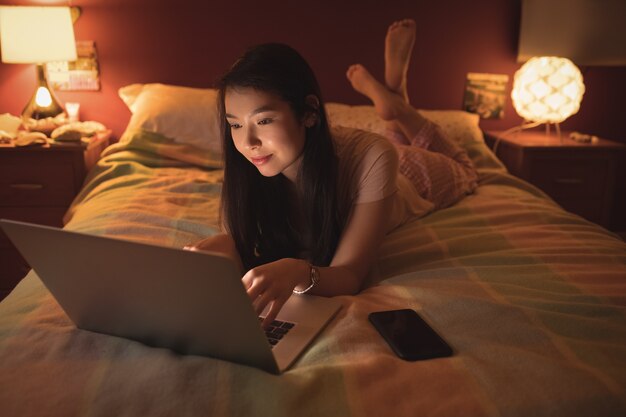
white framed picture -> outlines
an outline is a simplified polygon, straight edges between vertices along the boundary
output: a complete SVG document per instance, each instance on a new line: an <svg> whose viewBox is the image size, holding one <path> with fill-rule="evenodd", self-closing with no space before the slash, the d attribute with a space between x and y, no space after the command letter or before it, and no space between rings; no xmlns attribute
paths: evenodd
<svg viewBox="0 0 626 417"><path fill-rule="evenodd" d="M48 74L48 81L52 88L58 91L100 91L99 67L95 43L94 41L76 41L77 55L77 61L63 61L47 63L46 67Z"/></svg>
<svg viewBox="0 0 626 417"><path fill-rule="evenodd" d="M509 76L505 74L469 73L467 75L463 105L463 110L478 114L484 119L502 119L504 116L504 110L506 103L506 92Z"/></svg>

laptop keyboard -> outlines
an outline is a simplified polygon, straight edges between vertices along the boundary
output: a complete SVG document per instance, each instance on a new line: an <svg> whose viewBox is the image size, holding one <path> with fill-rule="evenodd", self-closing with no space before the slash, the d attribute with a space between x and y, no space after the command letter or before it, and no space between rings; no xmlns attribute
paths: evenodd
<svg viewBox="0 0 626 417"><path fill-rule="evenodd" d="M264 329L267 338L272 348L296 325L291 322L276 320L274 320L267 329ZM263 321L264 317L259 317L259 321Z"/></svg>

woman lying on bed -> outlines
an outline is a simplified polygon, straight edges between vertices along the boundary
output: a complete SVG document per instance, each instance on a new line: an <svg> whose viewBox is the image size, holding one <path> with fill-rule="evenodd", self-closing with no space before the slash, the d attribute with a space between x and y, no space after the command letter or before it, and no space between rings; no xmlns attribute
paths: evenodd
<svg viewBox="0 0 626 417"><path fill-rule="evenodd" d="M386 233L413 218L452 204L475 189L477 176L466 152L445 138L437 127L422 117L409 105L406 92L406 73L415 37L415 24L411 19L392 24L387 32L385 58L385 85L380 84L360 65L350 66L347 75L354 88L371 99L379 116L387 122L388 138L364 131L329 127L318 84L310 67L298 53L286 45L266 44L248 50L220 81L219 104L225 160L222 196L222 219L226 233L210 237L187 249L225 252L238 261L245 272L242 280L258 313L269 307L264 326L272 321L292 293L308 293L326 296L353 294L359 291Z"/></svg>

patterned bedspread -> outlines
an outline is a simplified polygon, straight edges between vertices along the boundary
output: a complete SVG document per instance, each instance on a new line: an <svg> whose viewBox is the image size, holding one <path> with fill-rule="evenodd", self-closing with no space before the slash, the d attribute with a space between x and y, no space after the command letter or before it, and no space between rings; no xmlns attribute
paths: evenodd
<svg viewBox="0 0 626 417"><path fill-rule="evenodd" d="M361 294L337 298L344 304L341 311L292 369L280 376L216 359L179 355L123 339L77 330L32 270L0 306L0 415L20 417L49 415L76 416L422 416L626 416L626 244L603 229L562 210L537 189L507 174L484 148L477 145L469 151L479 167L481 179L477 192L455 205L403 226L386 237L376 269ZM164 158L141 146L116 145L91 173L88 184L67 215L69 229L179 247L214 232L221 175L218 165ZM368 312L409 307L419 312L455 349L451 358L411 362L399 360L367 321ZM72 260L70 253L58 265Z"/></svg>

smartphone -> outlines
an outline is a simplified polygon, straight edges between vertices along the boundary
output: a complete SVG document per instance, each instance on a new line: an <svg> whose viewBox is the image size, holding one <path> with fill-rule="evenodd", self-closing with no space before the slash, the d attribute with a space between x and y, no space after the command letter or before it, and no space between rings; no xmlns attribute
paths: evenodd
<svg viewBox="0 0 626 417"><path fill-rule="evenodd" d="M369 314L369 320L399 357L408 361L412 361L452 356L453 350L414 310L408 309L374 312Z"/></svg>

